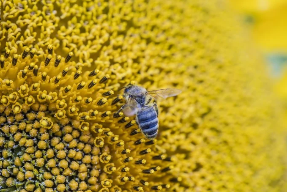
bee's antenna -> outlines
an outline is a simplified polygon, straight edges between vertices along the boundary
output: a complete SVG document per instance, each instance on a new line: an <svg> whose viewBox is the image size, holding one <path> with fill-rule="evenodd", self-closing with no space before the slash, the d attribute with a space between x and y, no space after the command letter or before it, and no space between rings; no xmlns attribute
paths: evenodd
<svg viewBox="0 0 287 192"><path fill-rule="evenodd" d="M131 81L129 84L119 89L120 92L122 89L126 89L128 86L135 85L135 81Z"/></svg>
<svg viewBox="0 0 287 192"><path fill-rule="evenodd" d="M125 86L121 88L117 91L121 92L120 91L127 88L127 86ZM118 96L120 95L119 93Z"/></svg>
<svg viewBox="0 0 287 192"><path fill-rule="evenodd" d="M117 91L121 91L123 89L127 88L127 86L125 86L121 88Z"/></svg>

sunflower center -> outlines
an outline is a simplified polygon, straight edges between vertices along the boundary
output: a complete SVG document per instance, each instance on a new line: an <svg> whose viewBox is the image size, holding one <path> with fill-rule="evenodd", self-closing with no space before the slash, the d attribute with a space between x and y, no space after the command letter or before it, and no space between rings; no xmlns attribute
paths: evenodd
<svg viewBox="0 0 287 192"><path fill-rule="evenodd" d="M19 103L12 107L1 105L0 107L2 115L0 119L2 128L0 130L0 147L3 149L1 154L0 163L1 170L0 185L3 190L12 191L25 189L27 191L53 191L54 188L58 191L85 190L94 188L99 174L98 166L100 149L93 145L94 140L90 135L75 128L70 121L52 121L50 116L51 112L43 105L34 103L30 108L39 109L43 111L30 111L19 113L22 107Z"/></svg>

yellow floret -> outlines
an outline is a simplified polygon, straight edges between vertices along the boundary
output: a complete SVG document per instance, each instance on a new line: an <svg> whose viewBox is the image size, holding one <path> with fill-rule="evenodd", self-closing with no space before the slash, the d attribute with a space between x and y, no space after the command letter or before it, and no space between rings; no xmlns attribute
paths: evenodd
<svg viewBox="0 0 287 192"><path fill-rule="evenodd" d="M286 169L286 146L285 141L286 133L277 119L281 117L280 108L271 104L274 97L269 91L270 83L263 73L264 69L260 55L252 49L252 45L227 5L222 0L208 1L161 0L145 1L140 0L130 1L97 1L57 0L43 1L10 0L1 2L0 61L0 121L1 125L0 134L1 159L0 164L0 190L37 191L145 191L279 191L283 186ZM125 102L121 91L128 83L141 85L149 90L172 87L178 88L184 91L177 97L173 97L159 103L159 136L154 140L146 139L136 122L135 117L125 117L123 113L117 111Z"/></svg>

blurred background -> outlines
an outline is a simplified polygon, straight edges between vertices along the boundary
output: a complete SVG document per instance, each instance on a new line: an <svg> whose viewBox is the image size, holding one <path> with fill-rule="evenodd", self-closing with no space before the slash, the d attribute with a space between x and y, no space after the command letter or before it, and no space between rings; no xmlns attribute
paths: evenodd
<svg viewBox="0 0 287 192"><path fill-rule="evenodd" d="M270 69L270 75L275 83L274 90L279 97L284 100L285 105L287 109L287 0L232 0L231 5L238 13L244 24L249 30L250 34L266 59L268 66Z"/></svg>

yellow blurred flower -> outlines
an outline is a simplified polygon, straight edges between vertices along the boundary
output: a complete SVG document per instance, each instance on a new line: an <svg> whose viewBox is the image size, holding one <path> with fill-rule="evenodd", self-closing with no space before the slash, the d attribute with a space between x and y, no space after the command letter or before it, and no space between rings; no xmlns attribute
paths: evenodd
<svg viewBox="0 0 287 192"><path fill-rule="evenodd" d="M287 35L286 37L287 27L286 23L287 15L286 11L287 7L287 2L284 0L251 0L249 1L245 0L241 1L233 0L232 3L234 8L238 10L240 14L248 18L252 21L249 29L251 33L253 38L257 43L257 44L266 56L269 66L271 66L272 76L276 78L275 92L286 104L287 98L287 91L286 87L287 79L286 67L287 63Z"/></svg>
<svg viewBox="0 0 287 192"><path fill-rule="evenodd" d="M252 18L252 22L251 29L252 37L258 44L262 49L265 53L282 52L287 53L287 38L286 34L287 28L286 23L287 15L286 11L287 7L287 2L284 0L233 0L232 3L234 8L238 10L241 14Z"/></svg>
<svg viewBox="0 0 287 192"><path fill-rule="evenodd" d="M0 191L100 191L104 192L135 191L261 191L279 191L284 188L286 135L281 123L273 117L280 117L280 107L274 106L271 102L274 98L270 91L270 82L266 77L261 57L251 46L240 25L227 5L220 0L211 2L195 1L154 0L149 2L140 0L111 1L30 0L1 1L1 17L0 46L2 53L0 60L1 118L0 145L1 149L0 168ZM116 113L120 106L124 104L120 89L132 81L150 90L158 88L175 87L184 91L178 97L169 99L160 103L159 134L156 140L147 140L141 132L134 118L124 117L122 112Z"/></svg>

